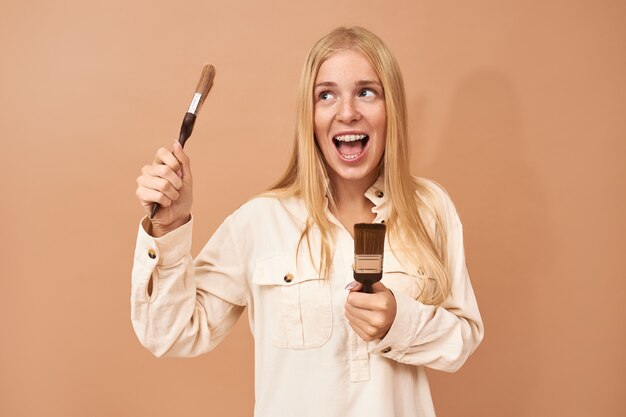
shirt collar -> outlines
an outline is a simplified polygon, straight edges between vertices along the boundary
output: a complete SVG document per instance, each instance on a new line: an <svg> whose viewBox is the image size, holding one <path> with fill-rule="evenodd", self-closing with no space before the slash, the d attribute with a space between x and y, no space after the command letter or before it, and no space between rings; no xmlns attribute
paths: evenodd
<svg viewBox="0 0 626 417"><path fill-rule="evenodd" d="M385 192L384 178L381 174L373 185L369 187L364 196L371 201L374 205L372 212L376 214L376 218L375 222L385 221L388 217L387 196ZM289 211L293 213L295 217L304 222L306 221L308 217L304 202L301 197L291 197L283 200L283 204L285 204ZM327 216L332 217L328 206L329 203L328 197L325 197L325 209Z"/></svg>
<svg viewBox="0 0 626 417"><path fill-rule="evenodd" d="M366 191L365 196L367 198L375 205L372 207L372 211L376 216L374 223L385 223L389 217L389 213L387 201L387 196L385 190L385 184L384 177L381 175L373 185Z"/></svg>
<svg viewBox="0 0 626 417"><path fill-rule="evenodd" d="M385 194L384 178L381 174L373 185L365 192L365 196L377 207L383 204L387 201L387 197Z"/></svg>

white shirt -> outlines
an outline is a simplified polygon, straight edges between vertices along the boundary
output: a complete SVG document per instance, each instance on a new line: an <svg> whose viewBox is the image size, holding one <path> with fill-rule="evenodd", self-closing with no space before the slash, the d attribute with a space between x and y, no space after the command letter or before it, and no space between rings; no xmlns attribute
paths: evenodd
<svg viewBox="0 0 626 417"><path fill-rule="evenodd" d="M210 351L224 338L246 307L255 345L255 417L292 417L435 416L424 367L453 372L461 366L482 340L483 326L465 264L461 223L449 197L439 186L429 182L441 199L447 226L448 267L452 292L440 306L426 305L416 300L420 290L420 277L409 272L395 259L386 242L382 281L395 295L398 312L388 334L381 340L365 343L350 327L344 314L347 293L345 286L353 280L354 243L351 236L328 210L335 241L329 279L320 279L315 267L319 260L319 232L313 229L311 245L313 262L304 241L296 263L296 249L307 215L303 201L297 198L258 197L244 204L224 221L194 261L190 254L193 220L160 238L153 238L139 227L132 278L131 315L133 325L140 342L156 356L191 357ZM364 195L374 203L375 222L386 220L388 212L381 178ZM146 288L152 276L154 285L150 297Z"/></svg>

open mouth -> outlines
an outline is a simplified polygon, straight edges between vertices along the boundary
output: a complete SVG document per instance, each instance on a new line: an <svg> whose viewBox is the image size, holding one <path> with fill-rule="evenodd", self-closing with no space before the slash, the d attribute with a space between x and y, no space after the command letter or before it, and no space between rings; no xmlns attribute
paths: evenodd
<svg viewBox="0 0 626 417"><path fill-rule="evenodd" d="M342 158L346 160L352 160L358 158L364 151L369 140L369 136L365 134L350 134L346 135L338 135L333 138L333 142Z"/></svg>

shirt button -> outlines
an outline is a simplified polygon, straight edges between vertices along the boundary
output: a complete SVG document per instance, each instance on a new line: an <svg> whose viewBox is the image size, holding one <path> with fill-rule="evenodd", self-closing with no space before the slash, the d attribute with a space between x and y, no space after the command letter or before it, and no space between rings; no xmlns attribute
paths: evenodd
<svg viewBox="0 0 626 417"><path fill-rule="evenodd" d="M291 273L287 273L284 277L284 281L287 283L288 283L292 282L293 278L293 275Z"/></svg>
<svg viewBox="0 0 626 417"><path fill-rule="evenodd" d="M148 250L148 255L151 259L155 259L157 256L155 251L152 248Z"/></svg>
<svg viewBox="0 0 626 417"><path fill-rule="evenodd" d="M376 194L376 195L378 198L382 198L384 195L385 194L381 191L377 191Z"/></svg>
<svg viewBox="0 0 626 417"><path fill-rule="evenodd" d="M384 348L381 352L385 354L390 352L392 350L391 347L386 347L388 348Z"/></svg>
<svg viewBox="0 0 626 417"><path fill-rule="evenodd" d="M385 220L381 220L380 224L381 222L381 224L385 224Z"/></svg>

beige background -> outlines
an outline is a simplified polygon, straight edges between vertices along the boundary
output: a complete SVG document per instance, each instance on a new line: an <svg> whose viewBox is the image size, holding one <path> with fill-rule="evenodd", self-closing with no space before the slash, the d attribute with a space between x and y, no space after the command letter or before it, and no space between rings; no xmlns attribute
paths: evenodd
<svg viewBox="0 0 626 417"><path fill-rule="evenodd" d="M465 224L468 264L486 326L486 338L477 352L457 375L430 372L439 417L626 416L626 360L623 355L626 332L625 274L622 267L625 243L626 67L626 4L622 1L369 1L263 2L75 0L11 2L0 0L0 155L1 278L0 283L0 416L174 416L250 416L253 408L252 340L245 320L213 353L194 359L155 359L136 341L129 318L130 273L136 228L142 213L134 195L136 175L158 147L174 141L204 61L217 66L216 85L202 112L187 149L192 158L196 188L194 251L198 251L227 214L271 183L284 168L290 148L297 78L308 48L327 31L341 24L360 24L378 33L395 53L404 72L408 95L414 172L437 180L450 191Z"/></svg>

